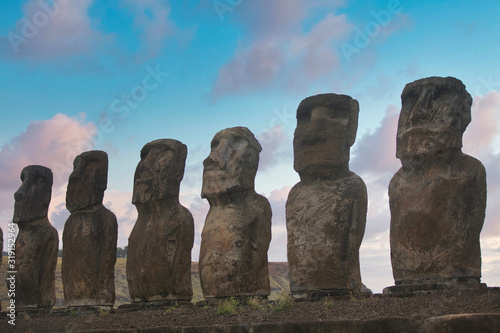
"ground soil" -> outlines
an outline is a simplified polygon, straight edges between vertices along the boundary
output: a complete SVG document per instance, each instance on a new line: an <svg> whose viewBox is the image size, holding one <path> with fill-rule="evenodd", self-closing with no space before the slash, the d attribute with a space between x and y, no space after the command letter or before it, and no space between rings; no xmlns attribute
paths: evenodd
<svg viewBox="0 0 500 333"><path fill-rule="evenodd" d="M309 322L343 320L365 320L388 317L397 317L421 319L449 314L480 313L500 313L500 288L486 288L482 290L438 291L403 297L383 297L377 294L367 298L360 296L352 295L334 298L321 298L314 301L295 301L291 307L279 310L279 301L263 301L258 304L236 305L234 314L218 314L220 307L216 303L208 305L203 303L195 305L189 304L164 306L147 309L120 308L107 311L99 310L81 312L58 308L50 313L17 313L15 328L7 323L6 312L2 313L0 324L0 332L72 332L108 329L136 329L156 327L189 326L204 326L264 323Z"/></svg>

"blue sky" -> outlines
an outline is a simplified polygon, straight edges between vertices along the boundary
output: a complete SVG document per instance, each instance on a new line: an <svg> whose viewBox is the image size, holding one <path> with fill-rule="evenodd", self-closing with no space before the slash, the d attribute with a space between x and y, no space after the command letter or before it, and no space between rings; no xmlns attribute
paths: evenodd
<svg viewBox="0 0 500 333"><path fill-rule="evenodd" d="M135 207L130 204L134 171L143 145L158 138L174 138L187 144L189 150L185 176L181 189L181 201L195 215L196 233L192 259L197 260L201 233L208 204L200 198L202 162L208 155L211 139L218 130L234 126L246 126L258 137L263 147L255 189L269 198L273 208L273 238L269 254L270 261L286 261L286 236L284 206L289 189L299 180L293 166L292 140L295 123L295 110L302 99L314 94L330 92L348 94L360 102L360 115L357 141L351 152L351 169L363 177L368 187L370 201L365 238L361 250L362 279L369 287L377 291L393 283L389 257L387 184L400 165L395 156L395 133L400 106L400 96L405 84L427 76L453 76L461 79L474 99L472 122L464 136L464 151L482 160L488 172L488 209L482 236L483 280L490 285L500 286L500 200L497 144L500 119L499 6L496 1L323 1L207 0L185 1L149 0L145 1L31 0L5 2L0 13L0 108L2 115L0 138L0 225L4 230L12 217L14 192L20 184L19 174L27 164L41 164L51 168L56 174L49 219L61 233L68 214L64 206L65 190L73 158L84 150L101 149L108 152L110 160L109 181L104 204L117 215L120 227L119 246L125 246L136 217Z"/></svg>

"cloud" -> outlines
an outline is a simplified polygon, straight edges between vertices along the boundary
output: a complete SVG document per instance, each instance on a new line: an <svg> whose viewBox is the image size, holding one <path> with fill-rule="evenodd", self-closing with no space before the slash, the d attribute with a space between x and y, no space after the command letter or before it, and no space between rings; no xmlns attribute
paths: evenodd
<svg viewBox="0 0 500 333"><path fill-rule="evenodd" d="M198 195L194 195L187 198L180 198L185 200L191 202L188 204L183 203L189 210L193 216L195 227L195 236L193 248L192 253L192 261L199 261L199 256L201 240L201 235L205 221L207 215L210 207L207 200L203 199Z"/></svg>
<svg viewBox="0 0 500 333"><path fill-rule="evenodd" d="M500 238L500 171L498 166L500 165L500 153L497 148L499 138L500 102L500 92L496 91L492 91L485 95L475 96L473 100L472 113L472 120L465 133L463 140L463 152L479 159L485 167L487 175L487 200L486 217L481 236L484 238Z"/></svg>
<svg viewBox="0 0 500 333"><path fill-rule="evenodd" d="M0 224L5 232L7 223L11 222L14 204L13 195L21 184L20 175L23 168L28 165L42 165L52 169L54 176L54 183L52 189L52 197L49 209L49 218L62 236L62 228L66 219L69 215L65 209L65 195L68 177L72 170L72 164L75 157L82 152L94 148L93 137L96 132L96 126L90 122L85 122L84 114L78 119L69 117L63 114L56 114L50 120L34 121L29 124L25 131L0 148L0 200Z"/></svg>
<svg viewBox="0 0 500 333"><path fill-rule="evenodd" d="M259 169L261 171L268 170L273 167L280 164L294 161L286 157L291 157L292 152L291 151L292 143L284 131L282 125L276 125L258 134L258 140L263 148L260 154Z"/></svg>
<svg viewBox="0 0 500 333"><path fill-rule="evenodd" d="M379 45L385 43L388 37L411 24L409 18L401 12L402 6L379 8L369 11L370 17L365 24L358 26L354 25L345 14L337 14L336 10L345 3L341 1L328 2L324 1L304 1L294 0L285 2L257 0L243 2L231 11L231 18L242 25L244 36L239 42L233 55L219 70L211 92L214 100L228 94L245 93L272 87L283 87L300 91L308 89L313 83L338 81L337 85L347 86L368 74L366 69L374 66Z"/></svg>
<svg viewBox="0 0 500 333"><path fill-rule="evenodd" d="M272 238L269 249L269 261L274 262L287 262L287 241L286 218L286 211L285 207L288 195L292 187L290 186L284 186L285 187L272 191L268 198L271 205L273 214L272 219Z"/></svg>
<svg viewBox="0 0 500 333"><path fill-rule="evenodd" d="M257 41L247 49L241 50L237 50L235 56L225 65L219 70L218 77L215 83L213 92L216 98L225 94L257 89L257 88L270 83L277 75L280 70L284 65L285 57L283 47L270 38Z"/></svg>
<svg viewBox="0 0 500 333"><path fill-rule="evenodd" d="M475 96L473 100L472 111L472 120L464 134L463 141L463 151L481 159L484 158L488 158L488 156L491 152L492 146L499 130L500 112L500 93L496 91L493 91L483 96Z"/></svg>
<svg viewBox="0 0 500 333"><path fill-rule="evenodd" d="M19 176L23 167L32 164L39 164L51 168L54 173L54 185L61 185L67 178L72 170L73 158L80 153L93 148L93 136L97 130L96 126L90 122L85 123L84 114L81 119L71 118L66 115L58 113L48 120L38 121L32 121L23 133L14 138L8 143L1 147L0 154L0 188L12 188L19 184Z"/></svg>
<svg viewBox="0 0 500 333"><path fill-rule="evenodd" d="M396 157L396 139L397 127L399 116L399 108L393 104L387 107L385 115L379 127L372 133L365 134L358 141L353 152L353 157L350 164L351 169L359 174L380 176L382 174L394 174L400 166L400 162Z"/></svg>
<svg viewBox="0 0 500 333"><path fill-rule="evenodd" d="M270 34L279 35L290 35L300 31L300 26L296 23L302 21L312 9L322 7L327 10L337 7L345 1L337 1L315 0L305 2L301 0L277 1L255 0L243 2L235 13L240 21L254 34L259 35L266 35Z"/></svg>
<svg viewBox="0 0 500 333"><path fill-rule="evenodd" d="M344 15L336 16L332 11L305 33L301 30L303 21L307 19L310 11L315 8L326 4L322 1L305 2L297 0L282 2L271 2L258 0L244 2L235 14L248 33L247 37L242 40L231 59L224 65L220 69L212 90L212 94L215 99L226 94L246 92L256 90L275 83L279 79L285 80L287 85L296 85L296 77L315 78L328 73L340 64L336 50L336 44L348 36L351 26ZM332 5L327 5L328 9L333 9ZM293 71L288 70L293 67Z"/></svg>
<svg viewBox="0 0 500 333"><path fill-rule="evenodd" d="M91 20L88 15L89 8L93 5L93 0L64 1L58 0L52 1L49 6L49 2L34 0L30 0L24 5L22 18L17 21L14 29L5 36L0 36L0 52L5 58L38 62L75 56L84 56L90 54L109 43L111 35L105 35L93 28Z"/></svg>
<svg viewBox="0 0 500 333"><path fill-rule="evenodd" d="M351 26L347 21L347 17L344 15L335 16L333 13L329 13L325 18L314 26L309 33L294 41L292 48L302 57L301 61L303 68L303 72L304 76L313 79L331 71L339 66L340 62L339 56L336 51L335 42L343 40L349 36Z"/></svg>
<svg viewBox="0 0 500 333"><path fill-rule="evenodd" d="M141 33L141 41L143 44L144 50L139 53L143 56L152 57L158 56L166 44L167 39L182 32L170 18L171 8L169 1L155 0L136 1L134 0L125 0L124 5L130 9L134 16L134 25ZM183 32L183 39L189 39L192 37L188 32Z"/></svg>
<svg viewBox="0 0 500 333"><path fill-rule="evenodd" d="M128 246L128 238L134 226L137 219L137 211L135 207L131 202L132 198L132 192L112 190L113 189L108 189L105 193L103 202L104 206L114 213L117 219L118 225L118 247L122 247Z"/></svg>

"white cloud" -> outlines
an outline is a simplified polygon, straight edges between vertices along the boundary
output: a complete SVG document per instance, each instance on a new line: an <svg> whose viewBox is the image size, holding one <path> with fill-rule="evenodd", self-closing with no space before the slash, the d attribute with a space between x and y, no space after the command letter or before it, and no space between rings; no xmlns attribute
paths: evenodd
<svg viewBox="0 0 500 333"><path fill-rule="evenodd" d="M134 25L141 33L142 50L138 54L143 57L150 58L157 57L165 46L168 39L175 35L179 35L179 40L188 40L192 37L189 31L181 31L174 22L170 19L171 9L170 1L156 0L147 0L141 1L129 0L125 0L124 5L130 9L134 16Z"/></svg>
<svg viewBox="0 0 500 333"><path fill-rule="evenodd" d="M124 247L128 245L128 238L134 226L137 219L137 211L135 207L131 202L132 198L132 192L126 192L108 189L105 193L103 204L111 211L115 214L118 224L118 247Z"/></svg>

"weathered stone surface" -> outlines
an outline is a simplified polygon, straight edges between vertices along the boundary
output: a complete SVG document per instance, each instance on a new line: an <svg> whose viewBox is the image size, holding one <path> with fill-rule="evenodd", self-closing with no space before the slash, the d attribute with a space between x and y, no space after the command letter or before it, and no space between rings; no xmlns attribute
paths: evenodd
<svg viewBox="0 0 500 333"><path fill-rule="evenodd" d="M454 78L431 77L408 84L402 94L402 108L399 120L397 138L397 157L402 161L402 167L391 180L389 187L391 218L390 234L392 267L396 284L437 283L453 280L461 282L479 282L481 275L481 262L479 236L484 222L486 199L486 174L483 165L476 159L462 153L462 135L470 121L472 100L461 81Z"/></svg>
<svg viewBox="0 0 500 333"><path fill-rule="evenodd" d="M365 184L361 178L349 170L349 158L350 148L355 141L359 108L358 102L349 96L332 94L323 94L310 97L302 101L297 110L297 126L294 136L294 169L299 173L301 181L293 187L289 194L286 206L289 274L291 291L296 297L303 296L322 290L358 290L362 288L359 261L359 250L365 229L367 206L367 193Z"/></svg>
<svg viewBox="0 0 500 333"><path fill-rule="evenodd" d="M249 296L254 295L265 296L270 294L267 252L271 238L271 208L267 199L255 192L254 181L258 166L260 152L262 148L251 132L246 127L235 127L220 131L214 137L211 144L211 153L204 162L203 182L201 197L207 199L210 205L202 234L199 264L201 286L205 297Z"/></svg>
<svg viewBox="0 0 500 333"><path fill-rule="evenodd" d="M132 202L138 210L138 219L129 237L129 241L126 267L129 290L132 301L150 301L191 299L192 295L191 276L191 251L194 240L194 222L191 213L179 203L179 187L184 174L185 161L187 156L187 147L179 141L167 139L153 141L145 145L141 151L141 159L136 170L134 180L134 189Z"/></svg>
<svg viewBox="0 0 500 333"><path fill-rule="evenodd" d="M14 195L15 202L13 222L18 224L19 231L15 244L16 260L15 264L16 278L16 308L43 308L52 307L55 302L55 270L56 266L59 240L57 231L50 223L47 216L53 180L52 170L42 166L32 165L24 168L21 174L22 184Z"/></svg>
<svg viewBox="0 0 500 333"><path fill-rule="evenodd" d="M430 318L425 320L422 331L428 333L438 332L449 333L459 332L464 333L475 333L479 332L484 333L497 333L500 326L500 314L496 313L479 313L477 314L465 314L447 315Z"/></svg>
<svg viewBox="0 0 500 333"><path fill-rule="evenodd" d="M0 250L1 248L3 252L3 232L1 228L0 229ZM7 283L7 286L11 285L9 284L11 283ZM1 303L0 305L0 312L1 310ZM1 266L1 260L0 262L0 268Z"/></svg>
<svg viewBox="0 0 500 333"><path fill-rule="evenodd" d="M88 151L77 156L74 161L74 169L69 178L66 199L66 207L72 213L64 225L63 239L62 278L63 282L65 306L113 306L115 299L114 270L116 259L117 236L118 228L116 216L102 204L104 193L107 186L108 160L107 154L102 151Z"/></svg>

